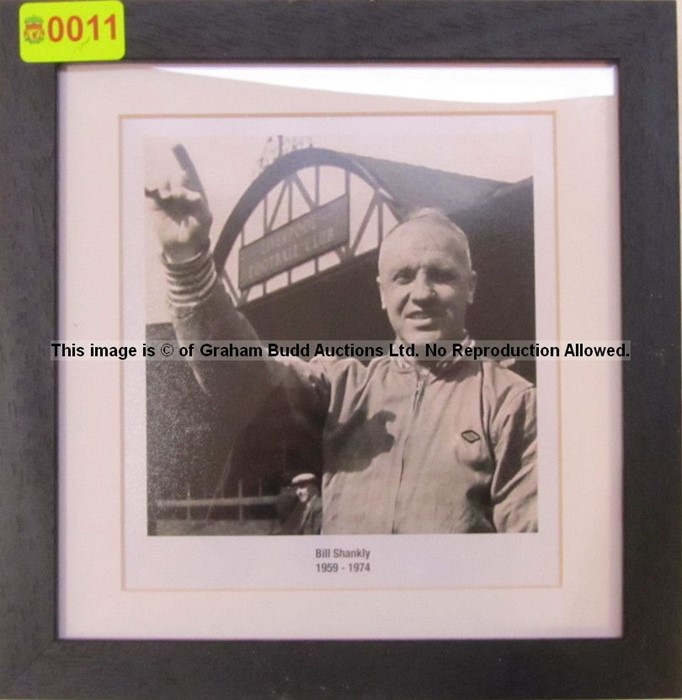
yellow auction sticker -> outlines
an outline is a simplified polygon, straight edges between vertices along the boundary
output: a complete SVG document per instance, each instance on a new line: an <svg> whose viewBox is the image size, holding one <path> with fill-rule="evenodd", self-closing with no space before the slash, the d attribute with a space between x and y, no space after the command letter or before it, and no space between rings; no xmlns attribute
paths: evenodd
<svg viewBox="0 0 682 700"><path fill-rule="evenodd" d="M124 5L118 0L79 0L60 2L29 2L21 5L19 13L19 34L20 54L22 61L35 63L58 62L111 61L123 58L125 51Z"/></svg>

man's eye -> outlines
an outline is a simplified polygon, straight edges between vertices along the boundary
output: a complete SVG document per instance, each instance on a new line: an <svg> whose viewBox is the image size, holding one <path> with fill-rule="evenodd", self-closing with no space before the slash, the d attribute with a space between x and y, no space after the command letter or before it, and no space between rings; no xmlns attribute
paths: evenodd
<svg viewBox="0 0 682 700"><path fill-rule="evenodd" d="M433 282L440 283L447 283L452 282L457 280L457 276L455 272L450 270L435 270L431 272L430 277Z"/></svg>
<svg viewBox="0 0 682 700"><path fill-rule="evenodd" d="M408 271L400 271L395 274L392 278L395 283L400 284L405 284L411 282L414 278L414 274Z"/></svg>

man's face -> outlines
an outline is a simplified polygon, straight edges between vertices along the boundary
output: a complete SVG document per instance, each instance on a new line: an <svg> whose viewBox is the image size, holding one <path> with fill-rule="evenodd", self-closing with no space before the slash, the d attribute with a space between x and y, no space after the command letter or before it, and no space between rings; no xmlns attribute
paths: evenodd
<svg viewBox="0 0 682 700"><path fill-rule="evenodd" d="M396 228L383 244L379 257L379 286L382 304L398 339L407 343L423 343L463 339L465 333L466 308L473 302L477 275L470 269L463 242L443 224L425 218L410 221Z"/></svg>
<svg viewBox="0 0 682 700"><path fill-rule="evenodd" d="M296 494L300 502L304 504L306 503L316 494L317 490L315 484L309 482L303 484L297 485L296 490Z"/></svg>

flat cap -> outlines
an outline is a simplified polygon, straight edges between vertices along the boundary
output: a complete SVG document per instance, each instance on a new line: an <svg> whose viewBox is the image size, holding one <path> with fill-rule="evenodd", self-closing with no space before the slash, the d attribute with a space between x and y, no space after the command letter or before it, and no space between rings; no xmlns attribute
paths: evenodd
<svg viewBox="0 0 682 700"><path fill-rule="evenodd" d="M312 482L316 482L316 476L311 473L302 473L297 475L292 479L291 484L294 486L306 483Z"/></svg>

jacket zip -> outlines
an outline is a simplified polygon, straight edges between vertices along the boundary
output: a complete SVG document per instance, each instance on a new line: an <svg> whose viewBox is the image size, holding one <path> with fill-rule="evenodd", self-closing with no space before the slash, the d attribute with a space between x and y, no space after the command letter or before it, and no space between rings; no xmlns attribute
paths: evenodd
<svg viewBox="0 0 682 700"><path fill-rule="evenodd" d="M400 472L398 486L396 491L393 512L392 534L396 534L396 526L395 519L398 499L404 471L406 449L409 441L415 417L417 414L420 406L428 376L428 373L421 375L417 369L417 382L413 397L412 408L409 427L403 444L400 462Z"/></svg>

